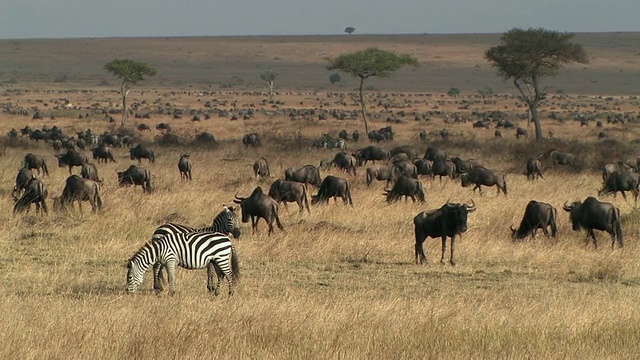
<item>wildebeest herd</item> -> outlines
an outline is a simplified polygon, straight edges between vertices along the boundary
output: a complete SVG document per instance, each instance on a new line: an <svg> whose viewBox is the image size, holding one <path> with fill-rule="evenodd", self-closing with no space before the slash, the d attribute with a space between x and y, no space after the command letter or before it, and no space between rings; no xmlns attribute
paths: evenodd
<svg viewBox="0 0 640 360"><path fill-rule="evenodd" d="M251 221L252 233L257 232L259 219L264 219L268 227L268 236L274 232L274 223L281 230L285 229L279 217L279 204L293 202L298 205L300 213L311 213L310 205L327 204L331 198L340 198L345 205L354 206L351 182L359 176L364 177L367 187L371 187L375 181L385 181L383 199L388 203L398 202L403 198L422 203L428 201L421 178L433 181L437 175L441 184L443 178L460 181L462 187L473 187L471 195L477 190L482 197L482 188L495 186L498 195L509 196L506 174L486 167L481 159L453 157L441 149L429 145L424 152L408 145L387 148L382 145L394 139L394 131L389 126L369 134L369 139L373 144L360 147L351 151L347 150L348 132L341 130L337 139L325 134L322 138L321 147L340 149L331 160L320 160L320 166L308 165L287 168L280 178L274 179L267 192L257 185L248 197L235 194L234 201L240 208L242 223ZM445 262L446 239L450 237L450 264L454 265L454 246L456 237L469 230L468 215L475 211L484 211L474 203L452 203L448 201L438 207L419 213L413 217L415 240L415 262L422 264L427 260L422 243L429 237L442 239L441 262ZM69 209L77 200L80 210L82 201L89 201L93 212L100 211L103 206L101 186L104 180L98 176L98 167L83 154L78 146L66 144L66 152L56 155L59 167L68 168L70 176L66 180L61 196L54 198L54 209ZM184 256L171 241L192 241L196 238L214 248L224 249L222 256L213 255L192 266L197 268L208 267L209 279L208 288L217 293L220 285L212 286L212 274L229 279L232 294L232 278L238 277L237 256L228 232L197 231L183 225L184 232L166 230L168 235L155 237L153 241L160 241L178 257ZM612 238L612 248L617 243L623 247L623 236L620 221L620 210L612 204L589 197L582 201L567 201L563 206L575 230L585 229L588 237L597 245L594 230L606 231ZM15 200L14 213L27 212L31 203L36 204L36 212L48 212L46 202L49 192L43 180L49 173L44 155L29 153L24 156L12 194ZM531 200L525 209L519 228L510 227L513 241L535 236L540 228L549 238L558 236L557 211L551 204ZM637 203L639 185L638 164L630 164L620 161L603 167L603 187L597 195L621 192L626 201L626 191L632 192ZM129 262L128 287L133 290L147 267L154 266L154 288L158 290L162 267L166 267L171 279L174 265L191 266L180 261L159 260L159 254L153 254L155 263L143 262L139 251ZM542 160L549 160L558 165L575 165L579 157L556 149L552 149L527 160L523 165L528 180L544 180ZM115 174L119 186L141 186L145 194L153 191L151 170L133 164ZM115 152L109 145L121 146L122 140L106 140L101 136L89 138L92 156L97 163L116 162ZM129 158L139 164L145 158L151 167L157 155L148 145L129 142ZM260 156L246 173L252 172L257 181L269 181L273 176L266 157ZM191 181L193 164L189 153L181 153L176 163L183 183ZM241 140L245 148L259 149L264 142L263 135L249 132ZM321 172L332 167L345 173L345 177L330 175L322 176ZM349 143L352 147L358 138L355 131ZM81 167L80 176L73 174L73 167ZM144 247L140 251L148 253L155 251ZM358 171L358 167L366 167L364 172ZM233 209L229 217L236 217Z"/></svg>

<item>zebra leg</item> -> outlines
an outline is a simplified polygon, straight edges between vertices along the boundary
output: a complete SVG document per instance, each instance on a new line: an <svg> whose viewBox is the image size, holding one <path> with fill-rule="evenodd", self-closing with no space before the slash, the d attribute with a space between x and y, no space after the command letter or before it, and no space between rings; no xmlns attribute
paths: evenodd
<svg viewBox="0 0 640 360"><path fill-rule="evenodd" d="M175 293L175 269L176 261L174 260L169 260L165 265L165 266L167 270L169 285L169 294L172 295Z"/></svg>
<svg viewBox="0 0 640 360"><path fill-rule="evenodd" d="M161 272L163 267L161 262L157 261L153 266L153 275L154 283L153 287L156 292L157 293L163 291L162 281L161 280L162 276Z"/></svg>
<svg viewBox="0 0 640 360"><path fill-rule="evenodd" d="M209 292L214 292L215 290L214 281L213 277L214 277L215 270L213 261L210 261L207 266L207 274L208 278L207 281L207 288Z"/></svg>

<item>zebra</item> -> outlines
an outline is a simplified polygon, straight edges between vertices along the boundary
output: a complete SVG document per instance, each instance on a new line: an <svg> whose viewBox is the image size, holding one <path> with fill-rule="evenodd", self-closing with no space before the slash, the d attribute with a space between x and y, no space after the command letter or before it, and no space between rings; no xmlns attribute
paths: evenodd
<svg viewBox="0 0 640 360"><path fill-rule="evenodd" d="M238 281L240 274L237 252L233 246L230 238L225 234L213 232L193 232L189 233L178 233L168 234L159 239L153 239L142 246L127 263L127 293L135 293L142 283L145 272L152 266L154 270L154 290L162 291L156 270L162 266L167 268L170 295L175 292L174 274L176 265L189 269L199 269L207 267L208 279L207 288L217 296L223 277L226 277L229 284L229 296L233 296L233 283ZM213 287L213 276L214 270L218 278L217 284Z"/></svg>
<svg viewBox="0 0 640 360"><path fill-rule="evenodd" d="M222 233L227 235L231 234L235 239L239 239L241 235L237 214L235 213L236 208L224 205L222 211L213 219L212 226L198 229L179 224L171 223L166 223L156 228L152 236L152 240L159 240L166 236L180 233L203 232L215 232ZM159 290L163 289L161 283L163 279L162 270L164 268L162 264L158 264L154 266L154 289ZM212 273L209 273L209 284L213 282ZM217 273L219 279L221 274Z"/></svg>

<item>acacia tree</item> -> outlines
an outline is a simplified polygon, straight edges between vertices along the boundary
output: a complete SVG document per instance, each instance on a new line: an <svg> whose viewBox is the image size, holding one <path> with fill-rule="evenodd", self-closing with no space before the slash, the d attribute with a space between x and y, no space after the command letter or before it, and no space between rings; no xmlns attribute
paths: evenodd
<svg viewBox="0 0 640 360"><path fill-rule="evenodd" d="M350 35L355 32L356 29L353 27L348 27L346 28L345 28L344 32Z"/></svg>
<svg viewBox="0 0 640 360"><path fill-rule="evenodd" d="M329 64L326 68L329 70L337 70L342 71L352 76L360 78L359 92L366 133L368 134L370 130L369 120L368 120L364 95L364 81L370 77L378 77L382 78L387 77L401 68L406 65L413 66L419 66L419 62L414 58L407 54L399 55L394 52L380 49L373 47L365 50L344 54L332 59L328 59Z"/></svg>
<svg viewBox="0 0 640 360"><path fill-rule="evenodd" d="M486 58L502 77L506 80L513 79L514 84L519 91L523 100L528 106L535 128L537 141L542 140L542 131L538 114L538 105L546 96L545 89L541 89L540 82L543 77L556 75L558 70L564 65L575 62L582 63L588 63L587 55L583 47L570 41L575 35L571 33L561 33L540 28L524 30L515 28L501 35L502 44L488 49L485 54Z"/></svg>
<svg viewBox="0 0 640 360"><path fill-rule="evenodd" d="M278 73L277 72L269 71L263 71L260 75L261 80L265 81L267 84L269 88L269 97L273 99L273 92L274 82L278 75Z"/></svg>
<svg viewBox="0 0 640 360"><path fill-rule="evenodd" d="M121 87L122 105L123 113L121 125L125 126L127 118L127 111L126 100L130 90L129 86L137 83L140 81L145 80L145 76L155 76L157 73L156 69L145 63L135 61L127 59L115 59L104 65L104 70L107 70L115 76L122 79Z"/></svg>

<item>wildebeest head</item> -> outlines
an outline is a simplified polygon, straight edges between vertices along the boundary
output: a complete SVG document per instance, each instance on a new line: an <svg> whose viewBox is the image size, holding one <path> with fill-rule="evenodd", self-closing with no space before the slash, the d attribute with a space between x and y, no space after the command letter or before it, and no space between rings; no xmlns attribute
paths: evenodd
<svg viewBox="0 0 640 360"><path fill-rule="evenodd" d="M572 228L574 231L578 231L582 229L582 225L579 219L578 214L583 203L581 201L567 202L563 205L563 209L569 213L572 224Z"/></svg>
<svg viewBox="0 0 640 360"><path fill-rule="evenodd" d="M234 199L234 203L239 204L241 208L242 216L242 222L245 223L249 222L251 215L252 209L250 209L251 205L256 202L258 198L263 192L260 186L257 186L249 197L239 197L236 192Z"/></svg>
<svg viewBox="0 0 640 360"><path fill-rule="evenodd" d="M447 202L443 207L449 212L449 219L456 219L459 225L458 231L459 230L461 234L467 231L467 221L468 213L475 211L476 207L475 203L472 199L471 205L467 204L459 204Z"/></svg>

